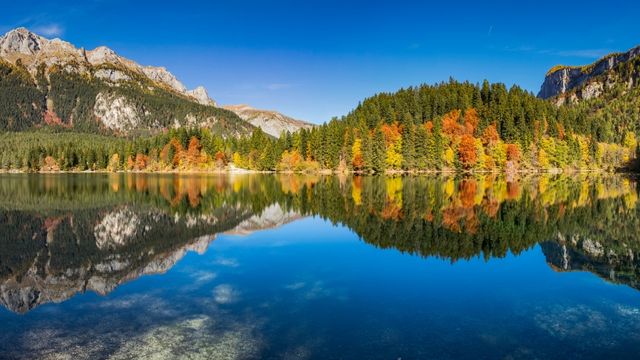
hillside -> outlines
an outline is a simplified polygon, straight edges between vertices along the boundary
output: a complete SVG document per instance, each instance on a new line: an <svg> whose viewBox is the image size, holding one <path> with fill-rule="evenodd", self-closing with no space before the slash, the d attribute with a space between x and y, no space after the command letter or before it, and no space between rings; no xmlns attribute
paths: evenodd
<svg viewBox="0 0 640 360"><path fill-rule="evenodd" d="M243 104L241 105L231 105L222 107L237 114L238 116L252 125L260 128L266 133L275 137L279 137L284 132L295 132L301 129L311 129L314 125L303 121L292 118L275 111L263 110L256 109Z"/></svg>
<svg viewBox="0 0 640 360"><path fill-rule="evenodd" d="M205 127L225 136L233 136L250 133L254 127L243 121L232 112L216 107L202 86L190 91L172 74L163 67L142 66L129 59L123 58L107 47L100 47L88 51L58 39L49 40L20 27L0 37L0 130L16 131L44 127L70 128L87 132L115 133L126 135L158 132L165 129L187 126Z"/></svg>

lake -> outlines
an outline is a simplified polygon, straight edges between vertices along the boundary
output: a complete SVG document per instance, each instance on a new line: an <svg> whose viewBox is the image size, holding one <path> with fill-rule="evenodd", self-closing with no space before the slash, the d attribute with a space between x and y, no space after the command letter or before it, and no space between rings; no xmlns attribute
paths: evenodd
<svg viewBox="0 0 640 360"><path fill-rule="evenodd" d="M499 175L383 177L276 175L188 175L106 174L4 175L0 180L0 359L129 359L134 358L249 359L497 359L637 358L640 348L640 213L637 178L623 175L583 175L523 176L512 180Z"/></svg>

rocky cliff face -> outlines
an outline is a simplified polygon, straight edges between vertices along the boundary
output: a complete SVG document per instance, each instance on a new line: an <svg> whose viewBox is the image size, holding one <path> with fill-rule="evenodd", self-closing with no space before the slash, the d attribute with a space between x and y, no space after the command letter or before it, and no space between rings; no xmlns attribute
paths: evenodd
<svg viewBox="0 0 640 360"><path fill-rule="evenodd" d="M558 66L551 69L546 76L544 82L541 87L538 97L545 99L555 98L557 103L560 104L567 102L576 102L582 100L587 100L601 95L616 84L622 82L628 87L634 86L637 81L637 75L632 74L621 71L620 67L634 59L638 58L640 54L640 46L623 53L611 54L601 59L590 65L578 67Z"/></svg>
<svg viewBox="0 0 640 360"><path fill-rule="evenodd" d="M201 105L217 106L216 102L210 98L206 89L202 86L199 86L195 88L195 89L187 91L188 94L198 101Z"/></svg>
<svg viewBox="0 0 640 360"><path fill-rule="evenodd" d="M223 107L235 113L241 118L256 127L260 127L264 132L275 137L279 137L283 131L292 133L304 129L311 129L314 125L303 121L294 119L277 112L273 111L255 109L247 105L229 105Z"/></svg>

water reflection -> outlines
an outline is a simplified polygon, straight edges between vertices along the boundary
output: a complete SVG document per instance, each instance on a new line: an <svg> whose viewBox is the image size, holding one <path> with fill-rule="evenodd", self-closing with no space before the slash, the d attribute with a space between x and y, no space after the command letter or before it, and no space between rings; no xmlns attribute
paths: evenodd
<svg viewBox="0 0 640 360"><path fill-rule="evenodd" d="M366 242L380 248L390 248L425 257L445 258L453 261L481 256L487 259L520 253L539 244L550 266L557 271L587 270L609 281L639 288L638 275L640 244L637 230L640 226L636 182L633 178L615 175L525 176L515 180L493 175L460 178L450 177L385 177L307 176L292 175L192 176L130 174L88 175L3 175L0 180L0 300L5 308L23 314L45 303L61 302L87 290L107 294L123 283L146 274L164 273L190 250L203 253L219 233L244 234L276 227L307 216L317 216L346 226ZM214 288L214 300L220 304L232 304L239 296L239 292L227 283ZM201 326L197 319L183 326ZM199 274L205 280L215 274Z"/></svg>

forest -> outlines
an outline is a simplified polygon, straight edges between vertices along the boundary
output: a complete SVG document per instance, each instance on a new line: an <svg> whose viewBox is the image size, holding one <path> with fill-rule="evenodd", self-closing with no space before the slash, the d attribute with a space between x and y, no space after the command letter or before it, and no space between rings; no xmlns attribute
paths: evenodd
<svg viewBox="0 0 640 360"><path fill-rule="evenodd" d="M184 127L165 129L161 133L125 137L106 134L87 134L61 126L47 127L25 132L8 131L0 134L0 170L45 171L219 171L233 167L258 171L311 172L325 171L366 173L455 171L462 172L506 172L537 170L604 169L611 170L631 166L636 158L637 132L635 114L623 112L633 97L629 95L605 105L598 99L573 106L556 106L516 86L509 88L501 84L459 82L451 79L447 82L402 89L394 93L381 93L363 101L350 113L309 130L283 134L276 139L257 129L248 135L226 136L210 129ZM23 96L34 96L32 88Z"/></svg>

